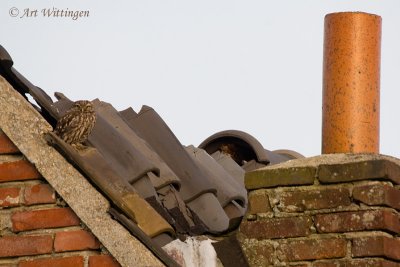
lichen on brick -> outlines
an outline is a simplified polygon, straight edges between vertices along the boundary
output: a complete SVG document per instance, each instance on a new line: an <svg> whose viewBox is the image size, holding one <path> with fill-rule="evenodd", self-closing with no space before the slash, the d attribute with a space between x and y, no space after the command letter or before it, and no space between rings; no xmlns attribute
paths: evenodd
<svg viewBox="0 0 400 267"><path fill-rule="evenodd" d="M242 250L250 266L269 266L275 263L276 259L274 256L275 247L277 246L276 242L266 241L267 240L260 241L253 239L242 239L240 242Z"/></svg>
<svg viewBox="0 0 400 267"><path fill-rule="evenodd" d="M19 196L15 197L7 196L6 198L2 199L0 199L0 206L7 205L9 205L18 204L20 200L20 197Z"/></svg>

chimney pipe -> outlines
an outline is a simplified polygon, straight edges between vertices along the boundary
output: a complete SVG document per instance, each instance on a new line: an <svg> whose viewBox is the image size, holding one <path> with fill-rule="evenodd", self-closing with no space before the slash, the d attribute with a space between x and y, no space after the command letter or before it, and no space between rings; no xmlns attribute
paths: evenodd
<svg viewBox="0 0 400 267"><path fill-rule="evenodd" d="M380 70L381 16L359 12L342 12L325 15L324 36L323 85L322 146L322 153L379 153Z"/></svg>

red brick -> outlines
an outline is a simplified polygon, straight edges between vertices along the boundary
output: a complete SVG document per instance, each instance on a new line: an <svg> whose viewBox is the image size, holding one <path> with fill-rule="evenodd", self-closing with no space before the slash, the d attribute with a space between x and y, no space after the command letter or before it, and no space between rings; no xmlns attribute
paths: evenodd
<svg viewBox="0 0 400 267"><path fill-rule="evenodd" d="M396 260L400 260L400 239L391 238L384 236L375 236L371 237L366 237L353 239L352 246L352 253L353 257L378 256L386 257L387 258Z"/></svg>
<svg viewBox="0 0 400 267"><path fill-rule="evenodd" d="M5 207L18 206L20 203L20 198L19 196L21 188L0 188L0 207Z"/></svg>
<svg viewBox="0 0 400 267"><path fill-rule="evenodd" d="M273 264L274 258L273 260L275 250L274 246L271 244L263 242L255 242L247 243L245 240L243 251L249 264L249 266L270 266Z"/></svg>
<svg viewBox="0 0 400 267"><path fill-rule="evenodd" d="M340 206L348 206L351 204L350 197L350 193L348 189L340 188L333 189L310 189L306 191L287 191L280 194L280 202L279 209L285 212L299 212L307 210L314 210L323 209L336 208Z"/></svg>
<svg viewBox="0 0 400 267"><path fill-rule="evenodd" d="M27 211L17 212L13 214L11 218L13 227L13 231L23 231L36 229L53 228L71 226L79 225L80 221L74 212L69 208L55 208L51 209L41 210Z"/></svg>
<svg viewBox="0 0 400 267"><path fill-rule="evenodd" d="M26 256L31 255L47 254L52 252L53 245L53 241L51 235L46 235L44 236L7 236L0 238L0 257Z"/></svg>
<svg viewBox="0 0 400 267"><path fill-rule="evenodd" d="M69 251L79 250L94 249L99 249L100 245L99 241L95 237L94 235L89 232L82 230L73 231L61 232L56 233L54 244L54 248L56 252Z"/></svg>
<svg viewBox="0 0 400 267"><path fill-rule="evenodd" d="M316 215L315 220L315 224L317 229L319 233L342 232L346 232L370 230L385 230L389 232L396 233L400 233L400 216L397 214L388 210L369 210L367 211L343 212L330 214L326 214Z"/></svg>
<svg viewBox="0 0 400 267"><path fill-rule="evenodd" d="M264 213L272 211L268 197L267 193L261 192L253 191L249 194L248 201L248 214L251 214Z"/></svg>
<svg viewBox="0 0 400 267"><path fill-rule="evenodd" d="M19 150L7 136L5 133L0 130L0 154L14 154L19 152Z"/></svg>
<svg viewBox="0 0 400 267"><path fill-rule="evenodd" d="M97 255L93 256L90 256L89 259L89 267L119 267L121 266L112 256L108 255Z"/></svg>
<svg viewBox="0 0 400 267"><path fill-rule="evenodd" d="M244 234L247 238L265 239L274 238L297 237L306 236L311 233L310 228L312 225L312 221L310 217L288 217L284 218L276 218L266 219L255 221L243 221L240 227L240 232Z"/></svg>
<svg viewBox="0 0 400 267"><path fill-rule="evenodd" d="M400 264L392 261L376 258L378 259L363 259L341 260L333 260L321 262L314 262L312 266L315 267L400 267Z"/></svg>
<svg viewBox="0 0 400 267"><path fill-rule="evenodd" d="M39 204L44 204L55 203L56 201L54 189L49 185L47 184L37 184L39 185L35 185L25 188L25 192L24 196L26 205Z"/></svg>
<svg viewBox="0 0 400 267"><path fill-rule="evenodd" d="M19 263L18 267L56 267L54 266L61 267L83 267L84 265L84 258L81 256L71 256L73 257L46 258L27 261L23 261Z"/></svg>
<svg viewBox="0 0 400 267"><path fill-rule="evenodd" d="M400 210L400 190L396 189L391 186L384 184L376 184L374 185L358 186L353 189L353 198L364 203L368 205L383 205L391 207Z"/></svg>
<svg viewBox="0 0 400 267"><path fill-rule="evenodd" d="M340 258L346 256L346 252L347 242L343 239L333 238L331 239L318 239L296 240L291 240L283 242L279 245L278 250L278 258L282 261L297 261L310 260L323 259Z"/></svg>
<svg viewBox="0 0 400 267"><path fill-rule="evenodd" d="M40 173L37 171L33 164L32 164L26 160L19 160L17 161L0 163L0 182L12 181L23 180L36 179L41 177Z"/></svg>

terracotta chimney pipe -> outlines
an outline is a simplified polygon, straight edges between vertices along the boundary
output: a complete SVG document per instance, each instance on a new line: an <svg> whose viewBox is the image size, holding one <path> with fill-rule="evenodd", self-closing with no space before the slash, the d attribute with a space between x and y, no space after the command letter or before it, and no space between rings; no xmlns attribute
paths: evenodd
<svg viewBox="0 0 400 267"><path fill-rule="evenodd" d="M381 30L381 16L358 12L344 12L325 15L324 38L323 84L322 146L322 153L379 153L379 121L380 87L380 52Z"/></svg>

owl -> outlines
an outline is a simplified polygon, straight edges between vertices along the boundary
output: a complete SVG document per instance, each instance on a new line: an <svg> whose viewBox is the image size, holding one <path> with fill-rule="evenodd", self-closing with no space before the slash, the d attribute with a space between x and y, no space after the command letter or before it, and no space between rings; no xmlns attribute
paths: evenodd
<svg viewBox="0 0 400 267"><path fill-rule="evenodd" d="M228 156L229 156L236 162L240 165L242 165L242 159L238 151L238 147L234 144L226 143L228 144L222 144L219 149L222 153Z"/></svg>
<svg viewBox="0 0 400 267"><path fill-rule="evenodd" d="M58 120L54 133L58 136L65 142L73 146L78 147L83 147L82 143L86 141L94 126L96 121L96 116L93 104L89 101L84 100L80 100L75 102L73 106Z"/></svg>

